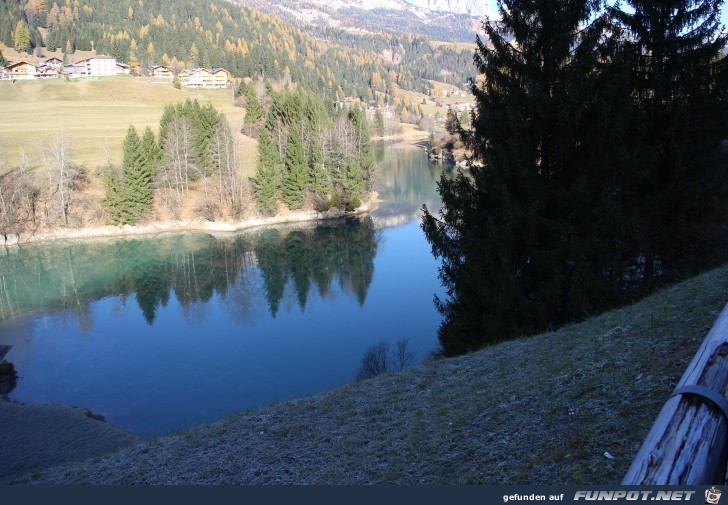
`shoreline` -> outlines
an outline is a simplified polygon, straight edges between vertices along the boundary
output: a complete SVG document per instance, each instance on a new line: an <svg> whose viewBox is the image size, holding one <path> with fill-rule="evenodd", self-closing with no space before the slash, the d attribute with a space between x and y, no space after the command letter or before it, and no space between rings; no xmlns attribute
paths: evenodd
<svg viewBox="0 0 728 505"><path fill-rule="evenodd" d="M376 210L380 201L374 192L369 200L353 211L347 212L341 209L333 209L323 212L313 210L297 211L269 217L257 217L245 219L238 221L207 221L195 219L172 221L158 221L138 226L130 225L110 225L79 228L58 228L41 231L28 232L24 234L9 234L5 236L4 246L14 246L64 240L90 239L153 235L168 233L195 232L232 233L257 228L282 224L315 222L368 214Z"/></svg>
<svg viewBox="0 0 728 505"><path fill-rule="evenodd" d="M137 445L148 440L121 427L101 420L89 410L82 407L53 404L31 404L0 399L0 424L3 434L0 450L0 484L12 484L19 477L62 465L74 464L94 457L99 458L107 454Z"/></svg>
<svg viewBox="0 0 728 505"><path fill-rule="evenodd" d="M38 470L15 476L0 483L54 485L326 485L554 484L602 485L620 482L661 408L728 298L728 264L654 293L638 302L547 333L505 341L464 356L428 361L417 366L342 385L328 391L233 414L174 433L136 443L98 457L57 464L34 463ZM524 367L511 366L541 348L550 348ZM654 353L669 353L671 359L656 363ZM10 425L10 430L24 428L23 422ZM6 440L15 440L13 431L6 431Z"/></svg>

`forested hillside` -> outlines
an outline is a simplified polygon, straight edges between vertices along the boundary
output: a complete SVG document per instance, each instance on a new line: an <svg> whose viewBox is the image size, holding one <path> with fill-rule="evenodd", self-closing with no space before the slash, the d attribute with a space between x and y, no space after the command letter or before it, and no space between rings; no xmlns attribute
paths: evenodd
<svg viewBox="0 0 728 505"><path fill-rule="evenodd" d="M62 49L70 60L75 50L94 50L99 54L107 54L128 63L136 73L153 64L167 64L177 69L195 67L224 67L237 77L264 77L274 79L286 77L310 90L315 90L333 98L342 99L347 96L394 102L400 89L428 92L430 86L425 80L442 80L444 76L455 85L462 85L473 74L472 55L466 51L460 54L448 47L433 47L428 38L422 36L381 34L361 37L335 31L307 34L293 26L261 12L222 1L201 2L193 0L134 0L119 2L108 0L8 0L0 3L0 41L9 47L30 53L42 54L43 50Z"/></svg>

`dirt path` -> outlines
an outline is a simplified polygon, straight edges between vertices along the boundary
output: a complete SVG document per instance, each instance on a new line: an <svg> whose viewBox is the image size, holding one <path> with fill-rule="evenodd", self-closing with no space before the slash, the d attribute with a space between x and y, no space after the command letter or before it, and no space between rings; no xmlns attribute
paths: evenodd
<svg viewBox="0 0 728 505"><path fill-rule="evenodd" d="M11 483L14 478L58 465L83 460L110 452L140 442L142 438L119 427L89 417L86 409L51 405L30 405L4 401L0 401L0 483Z"/></svg>

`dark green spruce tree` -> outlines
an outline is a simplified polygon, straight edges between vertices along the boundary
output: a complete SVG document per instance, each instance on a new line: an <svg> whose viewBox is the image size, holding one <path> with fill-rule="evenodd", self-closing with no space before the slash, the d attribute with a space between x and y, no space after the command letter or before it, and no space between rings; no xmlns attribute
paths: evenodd
<svg viewBox="0 0 728 505"><path fill-rule="evenodd" d="M122 188L121 195L123 202L122 206L121 221L127 224L136 224L146 216L152 208L153 204L152 171L144 152L142 142L133 126L130 126L122 145L123 150L121 171L122 177Z"/></svg>
<svg viewBox="0 0 728 505"><path fill-rule="evenodd" d="M279 184L280 184L279 159L278 151L267 129L262 127L258 147L257 170L254 180L254 189L258 202L258 207L264 214L271 215L275 214L277 209L278 199L280 195Z"/></svg>
<svg viewBox="0 0 728 505"><path fill-rule="evenodd" d="M125 201L122 191L122 186L121 177L118 168L110 163L102 169L102 180L105 190L105 196L102 200L103 207L107 210L108 216L107 220L109 224L115 225L124 223Z"/></svg>
<svg viewBox="0 0 728 505"><path fill-rule="evenodd" d="M159 172L161 168L161 164L163 157L163 150L157 142L154 133L150 127L146 127L140 141L140 151L142 159L142 163L146 171L150 173L152 177L156 176Z"/></svg>
<svg viewBox="0 0 728 505"><path fill-rule="evenodd" d="M436 299L436 306L443 317L438 336L445 355L460 355L497 341L543 330L582 317L595 309L613 303L620 292L620 247L620 227L622 208L615 200L611 163L617 160L617 148L611 144L594 150L602 136L611 140L613 123L610 107L616 107L599 94L608 86L601 82L610 56L601 43L605 18L595 16L600 2L584 0L536 0L528 2L500 0L498 5L502 21L484 23L488 45L478 38L475 60L480 72L488 78L471 87L476 99L476 113L469 144L473 152L469 175L443 176L437 185L444 207L438 216L424 208L423 229L435 255L442 261L438 274L447 292L447 300Z"/></svg>
<svg viewBox="0 0 728 505"><path fill-rule="evenodd" d="M246 109L244 130L247 135L258 139L260 125L263 118L263 110L254 88L251 86L246 89L245 96L245 107Z"/></svg>
<svg viewBox="0 0 728 505"><path fill-rule="evenodd" d="M289 129L285 158L285 170L283 179L282 198L291 211L302 207L306 190L309 180L309 170L306 162L306 158L299 128L295 124Z"/></svg>
<svg viewBox="0 0 728 505"><path fill-rule="evenodd" d="M725 225L727 212L725 175L721 176L718 154L721 142L728 134L726 59L720 57L727 40L726 33L721 31L720 18L721 0L625 0L628 9L610 8L615 24L625 32L623 44L636 103L632 136L638 143L631 156L634 185L632 204L641 224L637 232L641 274L648 285L657 284L662 279L671 280L678 279L726 258L725 232L719 232Z"/></svg>
<svg viewBox="0 0 728 505"><path fill-rule="evenodd" d="M354 127L356 147L357 161L361 167L364 186L366 191L371 189L372 178L375 162L374 155L371 143L371 139L367 120L361 108L356 106L349 111L349 119Z"/></svg>
<svg viewBox="0 0 728 505"><path fill-rule="evenodd" d="M445 124L445 128L448 133L452 134L456 134L460 127L459 120L456 112L454 108L450 108L447 112Z"/></svg>
<svg viewBox="0 0 728 505"><path fill-rule="evenodd" d="M374 126L377 136L383 137L385 133L385 125L383 116L380 110L376 109L374 116Z"/></svg>

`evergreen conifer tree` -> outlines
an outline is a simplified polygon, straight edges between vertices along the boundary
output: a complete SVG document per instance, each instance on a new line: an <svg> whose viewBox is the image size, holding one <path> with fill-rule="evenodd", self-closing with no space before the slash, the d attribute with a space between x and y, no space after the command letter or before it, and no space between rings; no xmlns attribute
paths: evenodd
<svg viewBox="0 0 728 505"><path fill-rule="evenodd" d="M357 159L360 169L360 175L363 181L363 186L365 192L371 190L372 177L374 168L374 155L372 147L368 124L363 112L357 105L349 113L349 119L352 123L354 128L356 145Z"/></svg>
<svg viewBox="0 0 728 505"><path fill-rule="evenodd" d="M343 183L344 194L343 203L346 210L350 211L355 209L361 205L363 196L365 192L366 182L365 178L363 174L363 169L358 160L351 159L345 167L345 177Z"/></svg>
<svg viewBox="0 0 728 505"><path fill-rule="evenodd" d="M264 214L271 215L276 213L279 194L279 179L280 181L278 151L267 129L262 127L258 147L257 171L254 181L254 188L258 201L258 207Z"/></svg>
<svg viewBox="0 0 728 505"><path fill-rule="evenodd" d="M431 154L435 154L435 150L434 152L436 138L435 137L434 132L431 132L429 136L428 135L427 148L427 153L431 155Z"/></svg>
<svg viewBox="0 0 728 505"><path fill-rule="evenodd" d="M263 116L263 111L259 100L253 87L246 88L245 97L245 102L246 108L245 121L246 133L250 136L257 138L258 132Z"/></svg>
<svg viewBox="0 0 728 505"><path fill-rule="evenodd" d="M611 8L610 12L625 34L623 43L637 105L632 134L637 143L631 157L633 186L631 205L635 208L640 224L636 234L639 240L638 251L643 258L642 275L647 283L655 283L659 277L678 278L693 272L695 268L724 257L725 241L716 238L726 235L717 229L723 225L726 207L716 207L715 202L725 201L726 183L719 180L719 167L716 154L728 132L726 59L720 57L728 36L720 27L721 0L626 0L629 9Z"/></svg>
<svg viewBox="0 0 728 505"><path fill-rule="evenodd" d="M374 116L374 124L376 133L378 137L383 137L385 133L385 128L384 119L381 111L377 109Z"/></svg>
<svg viewBox="0 0 728 505"><path fill-rule="evenodd" d="M605 57L599 44L605 20L601 17L589 24L599 2L586 0L537 0L529 2L502 0L497 3L502 20L484 23L489 45L477 40L476 64L488 78L472 86L478 110L470 146L476 163L471 163L469 176L459 173L453 180L443 176L437 185L445 207L437 218L426 209L422 227L435 255L442 259L440 275L449 299L435 302L444 319L439 330L440 343L446 356L471 351L486 344L579 318L596 307L611 304L620 290L619 250L614 250L620 239L613 181L606 179L611 173L609 148L593 149L597 140L609 130L606 109L612 106L599 96L600 63Z"/></svg>
<svg viewBox="0 0 728 505"><path fill-rule="evenodd" d="M306 163L306 159L300 132L298 126L292 126L289 130L285 161L285 174L283 180L282 196L283 200L290 209L299 209L302 207L309 178L309 172Z"/></svg>
<svg viewBox="0 0 728 505"><path fill-rule="evenodd" d="M125 201L123 195L123 189L120 175L115 167L110 164L104 168L102 175L102 180L105 190L105 196L102 201L102 204L108 213L108 223L113 225L125 223L123 218Z"/></svg>
<svg viewBox="0 0 728 505"><path fill-rule="evenodd" d="M134 127L130 126L122 145L123 152L122 159L122 193L123 203L121 216L122 222L129 224L136 224L148 214L153 204L151 177L151 170L145 162L145 155L142 150L142 143Z"/></svg>
<svg viewBox="0 0 728 505"><path fill-rule="evenodd" d="M140 141L140 146L142 161L145 171L149 173L152 178L158 174L161 168L161 164L163 157L163 152L161 147L156 141L153 131L150 127L146 127L144 132Z"/></svg>
<svg viewBox="0 0 728 505"><path fill-rule="evenodd" d="M447 112L445 124L445 128L448 133L452 134L456 134L459 130L460 125L459 124L459 120L457 116L456 112L453 108L449 108Z"/></svg>

